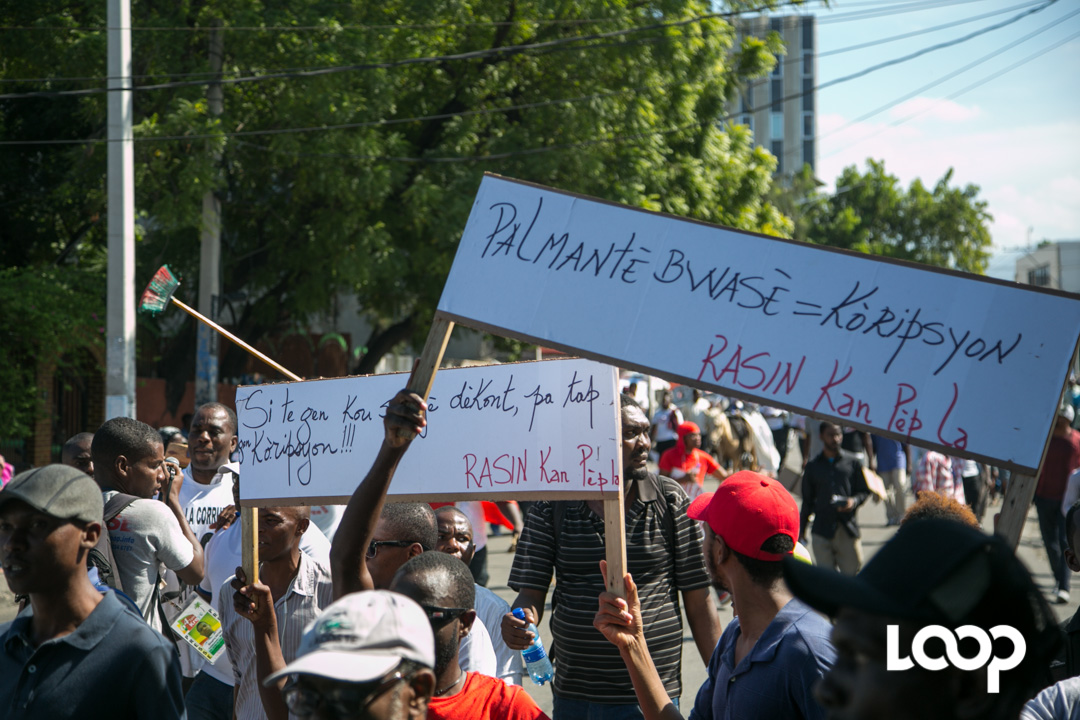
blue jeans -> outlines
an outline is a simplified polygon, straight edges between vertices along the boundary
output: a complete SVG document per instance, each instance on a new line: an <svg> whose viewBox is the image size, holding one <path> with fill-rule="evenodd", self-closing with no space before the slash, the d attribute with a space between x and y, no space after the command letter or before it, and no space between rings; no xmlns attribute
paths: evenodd
<svg viewBox="0 0 1080 720"><path fill-rule="evenodd" d="M203 672L199 672L194 679L184 698L186 707L188 720L231 720L233 716L233 686L229 685L209 676Z"/></svg>
<svg viewBox="0 0 1080 720"><path fill-rule="evenodd" d="M643 715L638 704L604 704L562 697L553 695L553 720L643 720ZM680 703L677 697L671 700L677 709Z"/></svg>

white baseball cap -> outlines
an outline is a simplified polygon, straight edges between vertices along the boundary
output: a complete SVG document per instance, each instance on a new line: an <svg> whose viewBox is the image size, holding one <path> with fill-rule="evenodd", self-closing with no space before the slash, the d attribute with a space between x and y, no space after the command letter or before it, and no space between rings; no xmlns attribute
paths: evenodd
<svg viewBox="0 0 1080 720"><path fill-rule="evenodd" d="M1059 415L1065 417L1070 423L1074 420L1075 416L1075 412L1073 406L1070 404L1064 404L1059 410Z"/></svg>
<svg viewBox="0 0 1080 720"><path fill-rule="evenodd" d="M280 671L267 677L263 682L267 687L285 675L305 674L346 682L365 682L381 678L404 660L410 660L430 668L435 665L434 638L430 623L423 609L411 599L394 592L377 590L349 594L332 604L305 629L295 660Z"/></svg>

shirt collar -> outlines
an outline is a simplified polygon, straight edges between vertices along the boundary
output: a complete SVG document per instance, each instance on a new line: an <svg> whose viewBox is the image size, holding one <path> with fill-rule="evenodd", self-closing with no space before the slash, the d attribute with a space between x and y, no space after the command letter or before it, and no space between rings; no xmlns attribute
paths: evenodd
<svg viewBox="0 0 1080 720"><path fill-rule="evenodd" d="M232 474L238 476L240 472L240 467L238 462L227 462L219 467L219 469L208 484L202 487L210 487L220 484L223 480L226 474ZM186 481L190 480L194 483L191 466L189 465L182 472Z"/></svg>
<svg viewBox="0 0 1080 720"><path fill-rule="evenodd" d="M286 599L290 594L296 594L308 597L315 597L317 589L317 575L316 568L313 562L308 558L306 553L301 550L300 554L297 574L293 579L285 595Z"/></svg>
<svg viewBox="0 0 1080 720"><path fill-rule="evenodd" d="M778 613L770 623L749 654L744 658L738 667L733 669L732 674L736 675L748 671L753 663L771 661L775 656L779 646L784 637L788 634L791 627L809 613L813 612L809 607L797 599L792 598ZM729 666L734 658L735 642L730 646Z"/></svg>
<svg viewBox="0 0 1080 720"><path fill-rule="evenodd" d="M651 502L657 499L655 475L650 472L647 478L635 482L637 489L637 499L643 502Z"/></svg>
<svg viewBox="0 0 1080 720"><path fill-rule="evenodd" d="M55 644L64 643L81 650L90 651L110 632L120 613L126 611L112 592L106 592L102 600L86 619L71 633L59 638L47 641L42 644ZM29 608L12 622L2 637L4 648L10 652L13 643L18 642L34 650L30 637L33 609Z"/></svg>

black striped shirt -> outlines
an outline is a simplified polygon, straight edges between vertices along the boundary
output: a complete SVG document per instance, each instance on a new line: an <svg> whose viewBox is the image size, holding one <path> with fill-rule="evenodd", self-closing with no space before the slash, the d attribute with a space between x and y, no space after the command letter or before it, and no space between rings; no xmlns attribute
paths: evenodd
<svg viewBox="0 0 1080 720"><path fill-rule="evenodd" d="M600 594L605 588L598 562L605 557L603 521L582 501L565 501L559 539L555 539L555 502L541 501L529 508L507 584L516 591L526 588L548 591L553 570L557 581L551 625L554 643L551 654L555 665L554 691L558 696L608 704L637 703L632 682L617 649L592 626ZM677 698L681 694L681 655L683 635L678 593L710 585L703 559L700 529L685 513L689 502L682 488L671 479L653 476L638 484L638 498L625 510L627 563L638 589L648 648L669 696ZM662 512L671 515L666 522Z"/></svg>

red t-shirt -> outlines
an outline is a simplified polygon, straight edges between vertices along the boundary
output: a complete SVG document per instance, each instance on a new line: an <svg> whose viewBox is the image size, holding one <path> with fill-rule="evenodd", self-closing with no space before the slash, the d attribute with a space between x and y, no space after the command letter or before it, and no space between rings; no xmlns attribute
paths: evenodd
<svg viewBox="0 0 1080 720"><path fill-rule="evenodd" d="M1070 429L1065 437L1052 436L1050 441L1035 492L1035 496L1040 498L1054 500L1059 502L1063 499L1069 475L1080 466L1080 432Z"/></svg>
<svg viewBox="0 0 1080 720"><path fill-rule="evenodd" d="M718 470L720 466L711 455L697 448L692 449L686 456L682 456L677 447L673 447L664 452L659 461L659 470L661 474L670 476L671 470L676 469L681 470L699 485L703 485L705 475ZM686 482L687 478L677 478L681 482Z"/></svg>
<svg viewBox="0 0 1080 720"><path fill-rule="evenodd" d="M518 686L509 686L499 679L469 671L461 691L455 695L443 698L433 697L428 706L427 720L550 720L525 690Z"/></svg>

